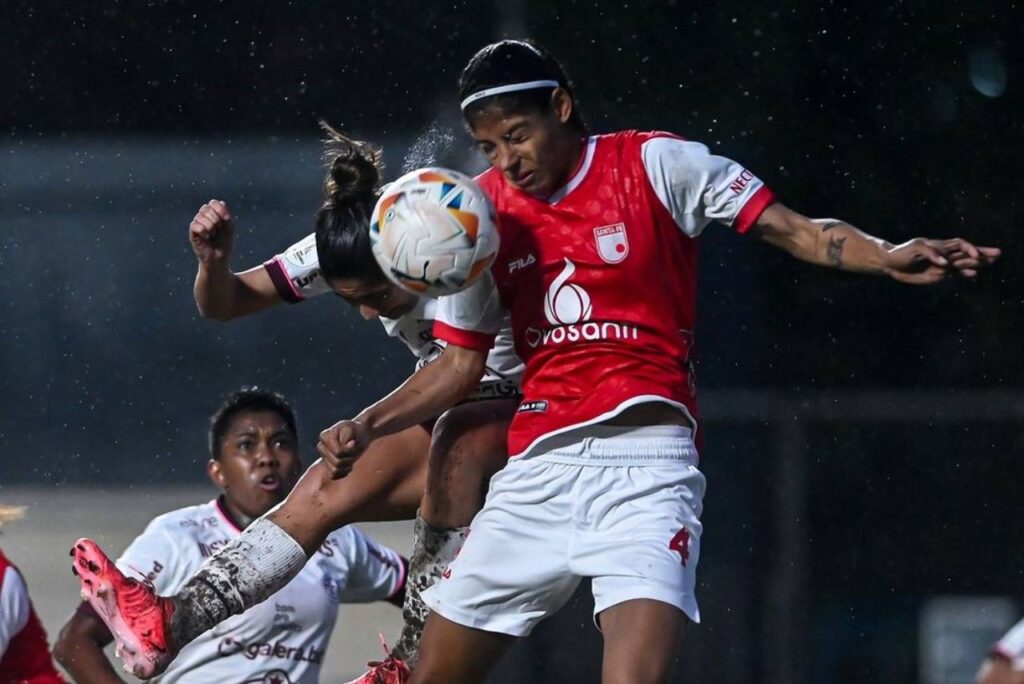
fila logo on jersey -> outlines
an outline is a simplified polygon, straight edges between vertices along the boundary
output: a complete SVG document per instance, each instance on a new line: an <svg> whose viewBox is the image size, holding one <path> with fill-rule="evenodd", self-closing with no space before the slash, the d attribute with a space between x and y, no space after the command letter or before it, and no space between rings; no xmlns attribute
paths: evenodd
<svg viewBox="0 0 1024 684"><path fill-rule="evenodd" d="M622 222L617 224L595 228L594 232L598 254L606 263L613 264L622 262L629 255L629 244L625 226Z"/></svg>
<svg viewBox="0 0 1024 684"><path fill-rule="evenodd" d="M520 258L513 260L508 263L508 271L510 275L517 271L536 263L536 257L531 253L524 258Z"/></svg>
<svg viewBox="0 0 1024 684"><path fill-rule="evenodd" d="M609 321L599 323L591 321L593 309L590 295L582 286L568 282L576 271L575 263L564 257L565 266L562 271L554 280L544 296L544 313L548 323L555 327L543 330L530 326L525 330L525 341L532 349L542 345L570 342L609 339L638 340L639 331L636 326Z"/></svg>

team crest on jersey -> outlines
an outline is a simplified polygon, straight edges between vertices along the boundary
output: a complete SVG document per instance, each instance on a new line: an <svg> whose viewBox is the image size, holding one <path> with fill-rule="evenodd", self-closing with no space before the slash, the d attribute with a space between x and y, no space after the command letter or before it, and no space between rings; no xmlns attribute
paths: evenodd
<svg viewBox="0 0 1024 684"><path fill-rule="evenodd" d="M605 263L616 264L621 262L629 255L629 244L624 222L596 228L594 232L597 250L599 255Z"/></svg>

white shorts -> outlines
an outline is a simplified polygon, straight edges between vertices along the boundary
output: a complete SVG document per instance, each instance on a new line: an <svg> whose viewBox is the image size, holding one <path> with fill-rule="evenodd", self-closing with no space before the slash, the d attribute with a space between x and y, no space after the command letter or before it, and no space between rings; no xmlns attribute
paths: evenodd
<svg viewBox="0 0 1024 684"><path fill-rule="evenodd" d="M492 478L485 505L472 521L470 533L460 552L439 581L422 595L426 605L446 618L465 626L517 636L527 636L537 624L563 606L583 577L593 578L594 614L631 599L653 599L676 606L695 622L700 622L695 590L705 478L696 466L697 453L688 428L669 426L639 427L591 426L572 443L527 459L515 459Z"/></svg>

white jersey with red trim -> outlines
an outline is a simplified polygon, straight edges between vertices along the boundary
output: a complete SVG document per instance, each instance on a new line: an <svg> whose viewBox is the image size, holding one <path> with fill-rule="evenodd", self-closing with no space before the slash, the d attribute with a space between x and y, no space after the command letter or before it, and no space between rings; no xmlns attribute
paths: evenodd
<svg viewBox="0 0 1024 684"><path fill-rule="evenodd" d="M331 291L321 275L316 247L315 234L311 234L263 264L280 295L285 301L296 303ZM435 337L433 331L438 300L421 296L414 309L397 319L379 318L388 335L402 340L417 359L415 370L418 370L438 357L448 343ZM519 396L519 386L524 367L514 350L510 322L506 316L488 356L486 371L478 389L469 399L510 398Z"/></svg>
<svg viewBox="0 0 1024 684"><path fill-rule="evenodd" d="M476 179L494 202L498 214L501 247L489 275L467 290L441 300L434 334L451 343L478 349L488 349L508 310L511 315L516 350L526 364L522 401L509 433L509 454L527 455L546 437L610 418L632 405L653 401L666 402L685 412L696 426L696 400L690 361L695 315L697 237L712 219L745 233L774 198L762 181L736 162L710 154L704 145L661 132L625 131L589 138L579 167L567 185L544 201L512 187L496 168Z"/></svg>
<svg viewBox="0 0 1024 684"><path fill-rule="evenodd" d="M163 683L204 684L213 683L316 684L340 603L356 603L387 599L403 589L407 572L400 554L373 541L357 528L349 526L332 532L319 550L292 581L266 601L214 627L183 648L164 674L151 681ZM173 511L155 518L117 561L117 566L127 575L152 584L159 595L175 594L213 552L240 536L240 530L225 513L219 500Z"/></svg>

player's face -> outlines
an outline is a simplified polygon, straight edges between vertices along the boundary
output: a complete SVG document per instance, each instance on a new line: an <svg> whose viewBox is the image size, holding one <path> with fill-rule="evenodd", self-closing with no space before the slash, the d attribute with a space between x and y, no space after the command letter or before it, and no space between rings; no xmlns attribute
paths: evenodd
<svg viewBox="0 0 1024 684"><path fill-rule="evenodd" d="M211 460L208 467L210 476L214 483L223 490L229 505L233 511L251 519L262 515L284 499L297 480L301 467L295 438L284 419L274 411L242 411L233 418L221 441L219 458Z"/></svg>
<svg viewBox="0 0 1024 684"><path fill-rule="evenodd" d="M372 282L360 279L340 279L330 283L332 290L349 304L357 308L362 316L368 320L379 317L390 319L396 319L412 310L419 298L403 290L389 281L379 282Z"/></svg>
<svg viewBox="0 0 1024 684"><path fill-rule="evenodd" d="M565 184L577 162L580 149L580 136L568 123L572 110L572 99L562 89L556 89L552 96L552 109L548 112L508 112L496 104L488 107L470 121L471 132L479 148L493 166L500 170L510 184L531 195L546 198Z"/></svg>

